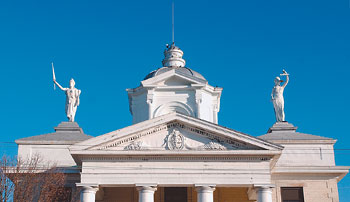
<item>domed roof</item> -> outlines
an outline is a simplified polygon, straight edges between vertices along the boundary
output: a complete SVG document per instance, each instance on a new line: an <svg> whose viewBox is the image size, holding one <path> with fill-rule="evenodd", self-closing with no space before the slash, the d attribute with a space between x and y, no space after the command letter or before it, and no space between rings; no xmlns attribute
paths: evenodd
<svg viewBox="0 0 350 202"><path fill-rule="evenodd" d="M165 73L174 69L175 69L186 75L195 77L206 81L206 79L199 73L189 68L185 67L163 67L153 71L146 76L143 80L148 80L146 79L152 78L158 75Z"/></svg>

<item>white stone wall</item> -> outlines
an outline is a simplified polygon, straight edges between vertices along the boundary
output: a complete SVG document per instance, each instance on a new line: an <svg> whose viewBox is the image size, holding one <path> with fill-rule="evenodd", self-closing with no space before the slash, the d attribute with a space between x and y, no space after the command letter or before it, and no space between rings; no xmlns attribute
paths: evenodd
<svg viewBox="0 0 350 202"><path fill-rule="evenodd" d="M217 116L220 106L220 97L222 88L215 88L207 84L201 83L195 83L190 79L177 76L175 72L169 72L168 75L160 75L142 82L145 85L134 89L128 89L129 102L133 117L133 124L137 123L163 115L175 111L190 116L196 117L210 122L217 123ZM153 83L149 80L155 81Z"/></svg>
<svg viewBox="0 0 350 202"><path fill-rule="evenodd" d="M213 102L214 98L215 100L215 96L213 99L213 97L210 93L203 91L199 92L201 93L202 100L200 104L200 114L199 118L203 119L204 120L216 123L213 116L214 115Z"/></svg>
<svg viewBox="0 0 350 202"><path fill-rule="evenodd" d="M285 148L283 149L282 154L277 163L276 166L331 166L335 166L334 153L332 144L282 144Z"/></svg>
<svg viewBox="0 0 350 202"><path fill-rule="evenodd" d="M196 112L196 109L195 102L193 102L194 98L194 91L174 90L171 90L167 91L156 91L154 94L154 100L152 104L153 108L152 112L152 116L149 118L152 118L166 114L167 114L174 111L178 111L181 113L191 116L195 116Z"/></svg>
<svg viewBox="0 0 350 202"><path fill-rule="evenodd" d="M147 103L147 94L145 93L141 93L143 94L134 95L132 100L130 104L131 104L131 107L133 119L133 123L137 123L149 119L149 106Z"/></svg>
<svg viewBox="0 0 350 202"><path fill-rule="evenodd" d="M18 148L18 157L22 158L23 159L29 159L36 155L39 155L40 159L43 160L42 163L44 166L55 164L58 166L75 166L76 164L73 159L68 149L69 145L19 145Z"/></svg>

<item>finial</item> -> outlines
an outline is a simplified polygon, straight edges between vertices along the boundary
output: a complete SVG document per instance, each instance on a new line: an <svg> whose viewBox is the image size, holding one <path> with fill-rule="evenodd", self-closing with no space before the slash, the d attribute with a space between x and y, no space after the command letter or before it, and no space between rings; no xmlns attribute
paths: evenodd
<svg viewBox="0 0 350 202"><path fill-rule="evenodd" d="M170 47L169 44L166 44L166 48L168 48L164 51L164 55L165 57L162 62L162 63L164 67L184 67L186 63L184 59L182 58L183 54L183 51L176 46L175 45L173 42Z"/></svg>

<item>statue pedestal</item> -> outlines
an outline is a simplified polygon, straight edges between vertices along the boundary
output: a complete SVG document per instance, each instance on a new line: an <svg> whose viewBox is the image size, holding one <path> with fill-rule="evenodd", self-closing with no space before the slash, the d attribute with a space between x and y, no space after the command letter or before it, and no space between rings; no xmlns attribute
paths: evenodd
<svg viewBox="0 0 350 202"><path fill-rule="evenodd" d="M269 129L267 133L278 132L286 131L291 132L295 132L297 128L298 127L296 127L290 123L286 122L277 122L270 128Z"/></svg>
<svg viewBox="0 0 350 202"><path fill-rule="evenodd" d="M267 134L260 136L259 137L259 138L276 143L282 144L287 142L289 143L294 141L295 142L305 142L317 140L328 140L333 141L333 139L331 138L324 137L308 134L297 132L296 133L297 128L298 127L296 127L290 123L286 122L276 122L270 129L269 127Z"/></svg>
<svg viewBox="0 0 350 202"><path fill-rule="evenodd" d="M92 138L92 136L86 135L76 122L62 122L56 127L54 127L55 132L42 135L40 135L24 138L17 140L16 141L17 144L38 144L50 145L54 144L65 145L71 145L88 139Z"/></svg>
<svg viewBox="0 0 350 202"><path fill-rule="evenodd" d="M83 130L82 130L77 123L78 122L62 122L56 127L54 127L54 128L56 132L56 133L69 132L74 132L84 134Z"/></svg>

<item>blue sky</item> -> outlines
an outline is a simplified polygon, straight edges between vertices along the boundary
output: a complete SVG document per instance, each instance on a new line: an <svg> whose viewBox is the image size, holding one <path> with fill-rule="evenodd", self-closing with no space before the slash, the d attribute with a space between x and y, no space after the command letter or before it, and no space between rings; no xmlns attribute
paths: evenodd
<svg viewBox="0 0 350 202"><path fill-rule="evenodd" d="M298 131L337 139L336 147L336 165L350 165L350 136L349 132L350 96L349 85L350 65L350 11L349 0L310 1L293 0L265 1L256 0L244 1L192 1L175 0L175 42L184 52L187 66L201 73L211 85L223 87L219 124L256 136L264 134L274 122L273 108L269 98L274 77L279 75L284 67L290 74L290 82L285 91L286 120L299 127ZM137 87L142 79L151 71L160 67L165 44L171 42L171 0L139 1L61 1L39 0L34 1L2 0L0 4L0 46L1 126L0 146L4 154L15 154L17 147L12 143L15 139L52 132L53 127L66 120L64 110L65 94L59 90L53 91L51 67L50 63L54 60L57 80L64 86L68 86L69 78L74 78L77 83L76 87L82 90L81 105L78 109L76 120L86 133L95 136L130 125L132 120L128 107L126 88ZM346 176L339 184L340 201L350 201L350 177Z"/></svg>

